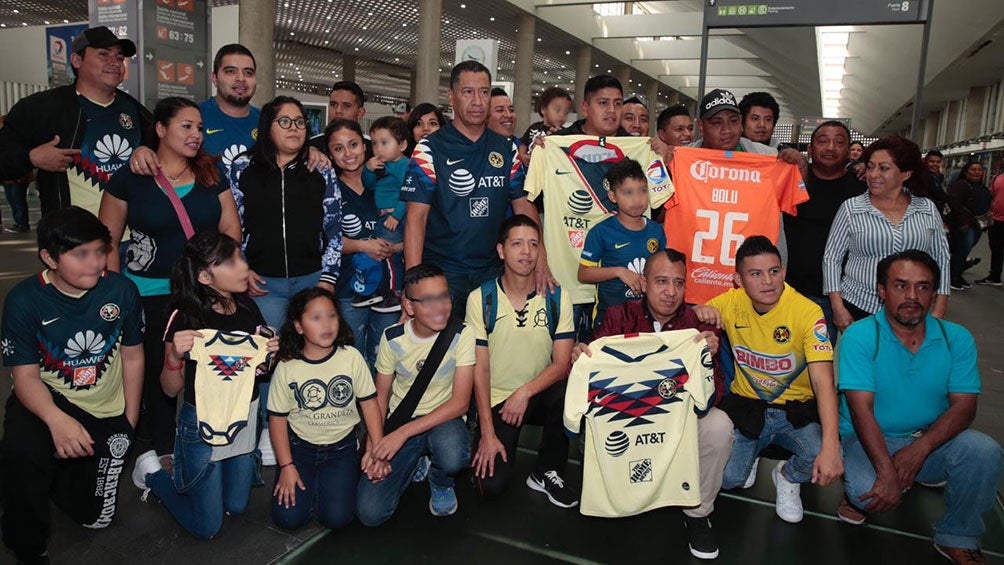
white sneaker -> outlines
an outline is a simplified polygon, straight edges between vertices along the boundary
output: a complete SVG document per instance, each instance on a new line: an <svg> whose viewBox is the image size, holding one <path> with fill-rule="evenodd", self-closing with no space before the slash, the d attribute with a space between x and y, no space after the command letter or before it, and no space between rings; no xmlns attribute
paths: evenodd
<svg viewBox="0 0 1004 565"><path fill-rule="evenodd" d="M775 506L777 515L782 519L790 523L799 523L803 518L803 509L802 502L800 498L800 484L787 481L781 472L785 463L784 461L778 463L772 472L772 478L776 488L776 501Z"/></svg>
<svg viewBox="0 0 1004 565"><path fill-rule="evenodd" d="M154 450L150 450L137 457L134 468L132 472L132 479L136 487L142 490L148 490L146 482L146 476L161 470L162 466L159 458Z"/></svg>
<svg viewBox="0 0 1004 565"><path fill-rule="evenodd" d="M750 472L741 488L744 489L748 489L752 487L755 483L756 478L758 470L759 458L756 458Z"/></svg>
<svg viewBox="0 0 1004 565"><path fill-rule="evenodd" d="M273 448L271 443L270 436L266 428L262 433L261 437L259 441L258 448L261 454L262 466L274 466L277 464Z"/></svg>

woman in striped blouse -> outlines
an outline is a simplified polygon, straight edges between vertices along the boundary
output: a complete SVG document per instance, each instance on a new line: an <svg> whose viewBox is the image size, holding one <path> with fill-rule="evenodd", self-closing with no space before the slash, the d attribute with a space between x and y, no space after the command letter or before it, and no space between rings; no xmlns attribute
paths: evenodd
<svg viewBox="0 0 1004 565"><path fill-rule="evenodd" d="M862 155L862 162L867 164L867 192L844 202L838 211L828 238L823 260L824 291L829 296L834 314L834 324L843 332L852 322L877 312L882 304L877 292L876 271L879 261L888 255L908 249L921 249L935 258L941 268L938 294L932 314L938 318L944 315L950 290L949 249L940 214L934 203L926 197L926 181L919 147L913 142L900 136L888 136L880 139L869 146Z"/></svg>

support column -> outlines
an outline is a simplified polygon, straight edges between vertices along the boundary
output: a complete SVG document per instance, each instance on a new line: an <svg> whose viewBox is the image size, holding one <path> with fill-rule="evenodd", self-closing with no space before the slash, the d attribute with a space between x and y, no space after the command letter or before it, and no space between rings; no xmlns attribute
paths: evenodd
<svg viewBox="0 0 1004 565"><path fill-rule="evenodd" d="M417 99L416 90L416 73L414 69L409 71L410 88L409 93L409 98L411 105L413 108L421 102Z"/></svg>
<svg viewBox="0 0 1004 565"><path fill-rule="evenodd" d="M581 45L577 48L576 57L575 90L572 109L577 115L583 101L585 84L590 76L592 64L592 49L590 45Z"/></svg>
<svg viewBox="0 0 1004 565"><path fill-rule="evenodd" d="M627 65L622 65L616 68L615 74L616 78L621 82L622 89L624 90L624 99L630 97L630 87L629 80L631 76L631 67Z"/></svg>
<svg viewBox="0 0 1004 565"><path fill-rule="evenodd" d="M342 60L343 68L342 77L340 80L350 81L355 82L357 56L353 55L343 55Z"/></svg>
<svg viewBox="0 0 1004 565"><path fill-rule="evenodd" d="M963 139L972 139L980 136L983 132L984 108L986 101L987 91L987 87L972 87L967 97L966 109L966 113L963 124Z"/></svg>
<svg viewBox="0 0 1004 565"><path fill-rule="evenodd" d="M439 86L440 80L439 65L441 38L441 28L442 0L424 0L419 3L418 34L418 52L415 76L415 89L417 102L428 102L439 105Z"/></svg>
<svg viewBox="0 0 1004 565"><path fill-rule="evenodd" d="M925 124L922 149L929 149L938 145L938 129L940 122L940 112L934 112L929 115L925 121Z"/></svg>
<svg viewBox="0 0 1004 565"><path fill-rule="evenodd" d="M523 13L518 16L517 21L518 30L516 40L516 64L514 70L514 88L511 94L516 115L515 132L522 132L532 123L531 117L533 113L532 90L536 34L535 30L536 18L533 14ZM492 69L493 76L497 70Z"/></svg>
<svg viewBox="0 0 1004 565"><path fill-rule="evenodd" d="M654 135L656 128L658 116L658 93L660 85L658 81L654 80L648 84L646 91L646 96L648 99L649 131L646 133L650 136Z"/></svg>
<svg viewBox="0 0 1004 565"><path fill-rule="evenodd" d="M238 17L239 23L239 42L250 50L255 56L257 80L256 92L251 102L255 106L260 107L275 98L275 62L273 38L273 33L275 26L275 2L245 2L240 8Z"/></svg>

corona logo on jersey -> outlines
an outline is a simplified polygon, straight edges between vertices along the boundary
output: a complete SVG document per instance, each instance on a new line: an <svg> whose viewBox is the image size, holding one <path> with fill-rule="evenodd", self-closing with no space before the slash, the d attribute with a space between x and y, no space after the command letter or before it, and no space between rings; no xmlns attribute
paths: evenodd
<svg viewBox="0 0 1004 565"><path fill-rule="evenodd" d="M757 184L761 183L761 175L760 171L743 168L720 166L716 165L710 161L704 160L699 160L692 163L690 167L691 176L696 180L703 182L707 182L710 180L723 180L747 182Z"/></svg>

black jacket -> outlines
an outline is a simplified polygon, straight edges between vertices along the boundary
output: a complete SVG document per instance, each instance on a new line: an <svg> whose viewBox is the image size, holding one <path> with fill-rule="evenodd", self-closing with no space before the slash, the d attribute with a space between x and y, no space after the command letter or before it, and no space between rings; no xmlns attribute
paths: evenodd
<svg viewBox="0 0 1004 565"><path fill-rule="evenodd" d="M5 118L4 126L0 131L0 178L20 178L33 170L28 153L34 148L49 142L56 135L60 136L58 147L79 149L84 139L86 120L77 98L76 83L29 95L13 106ZM43 216L46 212L71 205L67 175L63 172L54 172L39 170L36 178L41 200ZM139 116L141 139L145 141L153 130L153 116L139 101L123 91L117 90L116 95L136 105Z"/></svg>

